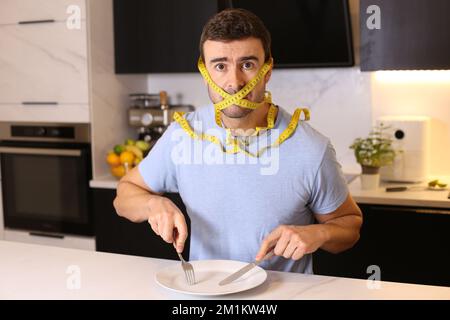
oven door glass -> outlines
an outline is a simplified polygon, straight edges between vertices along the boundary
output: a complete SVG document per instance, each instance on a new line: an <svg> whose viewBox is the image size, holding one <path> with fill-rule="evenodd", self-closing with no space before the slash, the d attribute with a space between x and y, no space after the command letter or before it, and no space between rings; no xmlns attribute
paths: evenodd
<svg viewBox="0 0 450 320"><path fill-rule="evenodd" d="M1 153L2 184L6 227L32 230L89 235L93 234L91 218L89 211L89 189L88 184L90 177L88 164L90 163L89 151L82 148L76 149L40 148L2 148Z"/></svg>

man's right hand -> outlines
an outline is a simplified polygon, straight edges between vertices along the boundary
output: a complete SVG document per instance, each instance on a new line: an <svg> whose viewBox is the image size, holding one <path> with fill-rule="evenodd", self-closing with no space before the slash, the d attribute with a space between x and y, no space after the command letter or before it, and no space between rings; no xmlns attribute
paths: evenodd
<svg viewBox="0 0 450 320"><path fill-rule="evenodd" d="M182 253L184 248L185 242L187 238L188 232L186 221L183 214L171 200L167 198L158 196L160 197L153 197L149 200L148 204L151 212L147 222L151 225L152 230L164 240L168 243L174 243L176 248L177 252Z"/></svg>

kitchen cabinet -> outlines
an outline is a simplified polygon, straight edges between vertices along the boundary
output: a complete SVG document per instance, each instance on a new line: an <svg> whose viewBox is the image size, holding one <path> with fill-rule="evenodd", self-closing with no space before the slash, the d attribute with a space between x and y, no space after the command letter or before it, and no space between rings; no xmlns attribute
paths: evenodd
<svg viewBox="0 0 450 320"><path fill-rule="evenodd" d="M197 72L197 61L199 54L199 40L204 25L210 17L226 8L244 8L258 15L271 33L272 41L272 52L275 58L275 68L300 68L343 66L353 66L353 56L348 5L346 0L333 0L321 1L319 5L313 0L272 1L268 0L253 1L225 0L189 0L185 1L169 0L165 1L147 0L128 1L124 0L114 0L115 73L164 73Z"/></svg>
<svg viewBox="0 0 450 320"><path fill-rule="evenodd" d="M359 205L363 213L364 221L361 231L361 237L359 241L352 249L336 255L320 250L314 253L314 270L316 274L366 279L373 274L373 269L368 270L368 266L379 266L381 280L419 284L450 286L450 237L448 233L450 229L450 209L421 208L398 206L366 205Z"/></svg>
<svg viewBox="0 0 450 320"><path fill-rule="evenodd" d="M60 21L65 21L70 14L67 13L69 6L75 6L79 8L80 18L86 19L85 0L42 0L38 1L34 0L1 0L0 25L5 24L15 24L21 21L51 20Z"/></svg>
<svg viewBox="0 0 450 320"><path fill-rule="evenodd" d="M87 29L85 15L84 1L63 1L49 0L39 1L39 6L36 1L26 0L2 2L2 10L0 14L0 36L2 43L0 53L0 72L2 76L0 80L0 121L82 122L89 122L89 98L87 44ZM79 8L80 18L79 28L68 27L66 19L72 16L72 11L65 12L69 5L74 5Z"/></svg>
<svg viewBox="0 0 450 320"><path fill-rule="evenodd" d="M0 36L3 48L0 52L0 58L2 62L0 71L2 75L0 79L0 102L11 104L20 104L24 102L55 102L59 104L88 104L86 22L82 21L80 30L70 30L64 22L0 26Z"/></svg>
<svg viewBox="0 0 450 320"><path fill-rule="evenodd" d="M116 73L150 73L193 72L197 70L196 64L199 54L198 45L202 29L208 18L217 12L217 1L205 0L191 0L187 1L169 0L162 1L148 0L137 0L133 1L121 0L114 0L114 29L115 51L115 67Z"/></svg>
<svg viewBox="0 0 450 320"><path fill-rule="evenodd" d="M360 0L360 43L361 71L424 69L450 69L450 38L448 32L450 28L450 22L448 15L450 4L449 0L435 0L431 1L425 0Z"/></svg>
<svg viewBox="0 0 450 320"><path fill-rule="evenodd" d="M179 260L176 252L172 245L167 243L160 237L155 234L147 222L139 223L134 223L124 218L118 216L113 206L113 201L116 195L115 189L107 189L93 188L93 195L94 211L96 242L96 250L106 252L158 258L174 259ZM172 200L185 215L189 227L190 225L189 219L186 213L185 207L181 199L178 194L166 194L165 196ZM183 255L187 260L189 256L189 239L188 237Z"/></svg>

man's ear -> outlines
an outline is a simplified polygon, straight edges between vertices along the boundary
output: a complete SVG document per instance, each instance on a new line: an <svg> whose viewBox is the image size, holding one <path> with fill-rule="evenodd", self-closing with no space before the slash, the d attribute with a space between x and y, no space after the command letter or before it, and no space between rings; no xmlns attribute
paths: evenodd
<svg viewBox="0 0 450 320"><path fill-rule="evenodd" d="M269 70L266 74L264 78L265 84L267 84L270 79L272 72L274 62L272 57L270 58L271 64L271 66Z"/></svg>

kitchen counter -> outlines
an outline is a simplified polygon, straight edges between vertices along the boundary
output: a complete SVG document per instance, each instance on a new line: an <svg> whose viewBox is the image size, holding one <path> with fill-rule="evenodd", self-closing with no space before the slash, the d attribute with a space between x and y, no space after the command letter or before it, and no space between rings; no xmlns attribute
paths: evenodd
<svg viewBox="0 0 450 320"><path fill-rule="evenodd" d="M358 175L349 185L350 192L357 203L363 204L388 205L409 206L420 207L441 208L450 209L450 198L448 200L449 190L425 190L427 182L418 184L390 183L381 182L379 188L375 190L362 190L360 178ZM385 187L395 187L397 186L404 186L413 187L422 186L424 190L411 190L396 192L386 192ZM438 178L450 185L450 177L431 177L426 181L430 181ZM444 209L442 212L445 213ZM450 215L450 210L448 212Z"/></svg>
<svg viewBox="0 0 450 320"><path fill-rule="evenodd" d="M110 175L106 176L104 176L99 178L90 180L89 184L91 188L113 189L116 189L119 181L120 180Z"/></svg>
<svg viewBox="0 0 450 320"><path fill-rule="evenodd" d="M450 209L450 199L447 198L449 194L449 190L436 191L430 190L419 190L396 192L386 192L384 188L395 186L426 186L426 183L418 184L390 183L381 182L380 187L375 190L362 190L359 176L349 174L345 176L349 183L349 188L352 195L356 202L362 204L410 206L419 207L442 208ZM90 181L90 187L94 188L115 189L117 188L118 180L112 176L107 176L96 179ZM450 184L450 177L439 177L439 179ZM435 179L432 176L427 181Z"/></svg>
<svg viewBox="0 0 450 320"><path fill-rule="evenodd" d="M178 299L205 298L174 293L159 286L154 279L158 270L180 262L175 261L61 248L0 241L0 299ZM260 286L244 292L217 297L221 299L369 299L450 299L450 287L425 286L388 282L380 282L380 289L369 289L366 280L353 279L268 271L268 279ZM80 274L80 289L70 289L71 279L76 274Z"/></svg>

